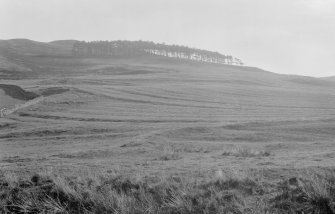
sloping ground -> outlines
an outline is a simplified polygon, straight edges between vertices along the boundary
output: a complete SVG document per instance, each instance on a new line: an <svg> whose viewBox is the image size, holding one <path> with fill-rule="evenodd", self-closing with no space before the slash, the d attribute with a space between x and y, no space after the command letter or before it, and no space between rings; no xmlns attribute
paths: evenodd
<svg viewBox="0 0 335 214"><path fill-rule="evenodd" d="M266 166L272 168L302 167L319 165L326 166L333 165L335 158L334 144L335 134L333 127L335 123L335 83L317 78L281 75L249 67L218 65L159 57L113 58L88 58L54 55L47 55L47 50L44 55L25 55L18 52L6 55L8 59L32 70L15 74L18 80L0 80L3 83L23 86L33 92L47 97L42 102L16 112L0 122L0 164L5 169L12 169L16 167L27 170L49 166L72 169L85 166L102 169L117 169L130 173L161 174L167 172L183 173L196 170L204 171L233 166L255 168ZM269 157L256 157L236 158L230 150L235 145L248 145L257 151L270 150ZM54 44L44 43L44 45L68 47L72 41L58 42ZM5 74L11 74L11 70Z"/></svg>
<svg viewBox="0 0 335 214"><path fill-rule="evenodd" d="M331 81L335 82L335 76L329 76L331 77L327 77L319 78L323 80Z"/></svg>
<svg viewBox="0 0 335 214"><path fill-rule="evenodd" d="M0 40L0 79L11 79L36 78L36 71L43 71L53 66L48 63L48 59L52 56L52 58L56 57L69 57L71 54L72 44L75 42L71 40L57 41L49 43L38 42L26 39L12 39L10 40ZM45 69L45 57L48 58L46 61L49 66Z"/></svg>
<svg viewBox="0 0 335 214"><path fill-rule="evenodd" d="M19 55L69 55L70 53L68 47L64 47L64 43L48 43L38 42L26 39L12 39L10 40L4 40L0 41L0 51L3 52L11 53ZM68 44L69 47L72 44Z"/></svg>
<svg viewBox="0 0 335 214"><path fill-rule="evenodd" d="M67 76L85 72L96 73L111 74L114 72L120 74L144 74L150 72L160 72L155 68L164 68L165 71L191 71L197 74L207 76L209 70L212 75L214 71L225 73L219 76L220 79L239 84L246 84L278 86L299 87L303 85L317 86L321 87L328 86L334 86L334 78L316 78L293 75L281 75L264 71L258 68L238 66L220 65L212 65L207 63L195 62L190 61L157 56L133 57L125 58L101 57L95 58L73 57L71 54L72 47L76 40L60 40L47 43L33 41L26 39L13 39L9 40L0 40L0 79L34 79L40 76ZM133 64L140 65L149 65L136 70L128 67Z"/></svg>
<svg viewBox="0 0 335 214"><path fill-rule="evenodd" d="M195 170L211 170L229 166L257 168L264 166L278 169L294 165L296 167L321 165L326 166L332 165L335 158L333 148L335 113L335 87L330 84L320 84L319 80L312 84L313 78L301 82L291 81L290 77L267 72L254 68L231 66L220 66L208 64L158 58L121 58L117 59L87 58L75 69L69 65L62 67L57 64L66 61L57 59L41 62L39 57L34 59L39 63L55 67L53 72L47 70L37 79L11 81L19 85L23 84L37 93L47 96L43 102L17 112L6 119L13 119L0 124L0 140L4 157L10 156L11 162L0 162L6 168L13 168L17 166L27 169L49 166L56 166L73 169L77 167L88 166L104 169L121 169L129 173L161 174L165 172L183 173ZM236 158L230 151L233 145L248 145L258 151L269 149L271 155L263 157Z"/></svg>
<svg viewBox="0 0 335 214"><path fill-rule="evenodd" d="M19 64L14 61L9 59L3 55L0 55L0 75L3 74L1 75L7 74L3 72L6 71L19 71L23 72L27 71L31 71L32 70L28 68Z"/></svg>
<svg viewBox="0 0 335 214"><path fill-rule="evenodd" d="M290 213L294 211L301 213L331 213L328 208L334 204L334 170L330 179L309 173L298 175L307 168L321 167L334 167L335 157L335 84L327 79L274 74L257 68L209 64L158 57L118 58L80 58L55 54L53 47L70 50L71 41L59 41L41 44L30 41L11 41L12 49L0 49L6 60L25 68L26 72L0 68L0 106L17 104L41 94L44 100L32 104L0 119L0 189L2 196L0 212L75 212L117 212L126 209L125 213L160 213L196 213L209 208L208 213L228 212L235 213ZM93 179L99 172L108 175L135 176L140 183L133 185L130 181L120 182L114 179L110 181ZM36 172L54 171L57 176L50 179L34 176L29 181L16 176L13 171L26 175ZM143 186L140 177L163 182L161 186ZM75 180L63 179L58 172L65 173ZM164 178L171 175L173 184L167 182ZM210 178L206 184L198 183L203 179L207 180L206 175ZM236 179L228 172L236 173ZM194 178L196 185L189 183ZM82 175L89 175L88 181Z"/></svg>

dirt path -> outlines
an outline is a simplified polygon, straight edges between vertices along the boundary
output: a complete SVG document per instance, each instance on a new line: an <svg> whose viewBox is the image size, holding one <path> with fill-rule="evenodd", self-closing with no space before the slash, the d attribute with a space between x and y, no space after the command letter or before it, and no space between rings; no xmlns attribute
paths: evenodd
<svg viewBox="0 0 335 214"><path fill-rule="evenodd" d="M17 111L18 110L25 108L38 103L42 101L45 98L42 96L40 97L38 97L22 104L17 104L12 108L4 108L0 109L0 118L4 117L13 113Z"/></svg>

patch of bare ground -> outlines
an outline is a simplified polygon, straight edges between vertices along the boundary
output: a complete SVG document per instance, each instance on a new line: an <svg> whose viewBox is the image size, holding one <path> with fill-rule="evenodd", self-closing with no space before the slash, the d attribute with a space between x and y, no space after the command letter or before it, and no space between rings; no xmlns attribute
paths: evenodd
<svg viewBox="0 0 335 214"><path fill-rule="evenodd" d="M39 97L35 93L26 91L24 90L20 87L15 85L1 84L0 85L0 89L4 90L5 94L11 97L16 99L23 100L27 101Z"/></svg>

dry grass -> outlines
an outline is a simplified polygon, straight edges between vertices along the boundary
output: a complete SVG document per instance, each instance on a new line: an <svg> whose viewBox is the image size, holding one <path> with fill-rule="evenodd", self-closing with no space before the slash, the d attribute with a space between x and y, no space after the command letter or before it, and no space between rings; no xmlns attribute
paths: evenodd
<svg viewBox="0 0 335 214"><path fill-rule="evenodd" d="M187 177L172 177L162 178L155 182L142 179L138 180L114 175L103 174L99 176L94 176L71 178L52 174L34 175L29 179L19 178L12 174L3 178L0 184L0 213L118 213L122 214L139 213L162 213L166 214L173 213L234 213L238 214L243 213L263 214L276 213L334 213L335 191L335 170L308 171L297 177L286 179L276 184L268 185L259 174L235 170L224 172L220 170L213 174L209 174L205 179L198 180Z"/></svg>
<svg viewBox="0 0 335 214"><path fill-rule="evenodd" d="M159 153L157 157L157 160L166 160L164 161L171 160L177 160L181 159L187 155L187 153L210 153L209 148L202 146L197 146L186 144L166 144L166 145L158 147Z"/></svg>
<svg viewBox="0 0 335 214"><path fill-rule="evenodd" d="M248 146L235 146L229 151L224 151L222 154L222 155L227 156L244 157L265 157L270 156L273 154L269 151L265 150L256 150Z"/></svg>
<svg viewBox="0 0 335 214"><path fill-rule="evenodd" d="M170 160L178 160L182 158L182 156L181 151L174 146L172 145L167 145L163 147L162 152L160 152L157 158L159 160L167 161Z"/></svg>
<svg viewBox="0 0 335 214"><path fill-rule="evenodd" d="M335 213L335 170L322 170L314 171L309 170L302 173L299 177L290 179L281 183L279 187L280 193L273 199L274 207L275 207L281 210L284 210L289 213L302 213L331 214Z"/></svg>

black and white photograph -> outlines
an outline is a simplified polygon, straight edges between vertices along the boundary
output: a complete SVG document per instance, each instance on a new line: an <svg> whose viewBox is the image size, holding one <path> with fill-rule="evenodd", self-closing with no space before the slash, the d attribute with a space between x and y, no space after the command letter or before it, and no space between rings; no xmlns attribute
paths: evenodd
<svg viewBox="0 0 335 214"><path fill-rule="evenodd" d="M0 0L0 214L335 214L335 0Z"/></svg>

